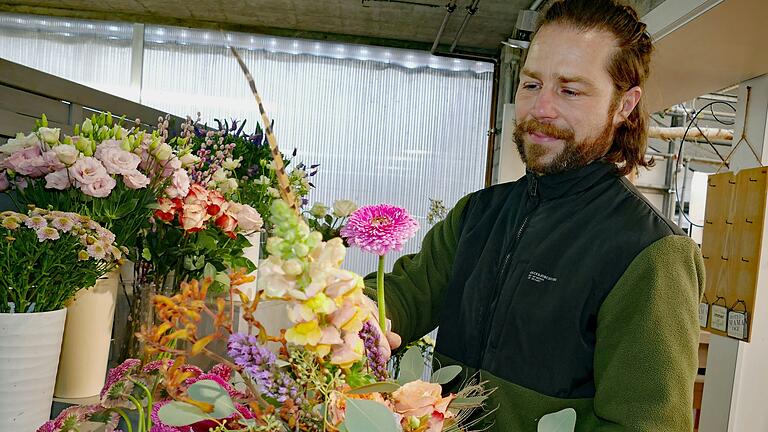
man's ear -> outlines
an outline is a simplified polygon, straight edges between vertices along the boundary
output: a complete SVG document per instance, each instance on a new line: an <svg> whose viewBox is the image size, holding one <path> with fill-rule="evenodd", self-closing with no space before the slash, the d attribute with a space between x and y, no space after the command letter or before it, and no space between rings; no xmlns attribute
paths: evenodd
<svg viewBox="0 0 768 432"><path fill-rule="evenodd" d="M613 124L618 125L626 121L641 99L642 93L642 89L636 85L622 95L618 109L613 118Z"/></svg>

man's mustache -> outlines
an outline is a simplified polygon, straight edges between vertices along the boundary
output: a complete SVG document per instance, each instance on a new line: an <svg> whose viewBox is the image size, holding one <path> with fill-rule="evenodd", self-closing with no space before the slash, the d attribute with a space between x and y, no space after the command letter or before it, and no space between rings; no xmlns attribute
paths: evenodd
<svg viewBox="0 0 768 432"><path fill-rule="evenodd" d="M552 124L542 123L534 119L529 119L524 121L517 123L516 127L519 132L528 133L536 133L546 135L556 139L568 141L575 139L575 135L573 131L569 129L561 129Z"/></svg>

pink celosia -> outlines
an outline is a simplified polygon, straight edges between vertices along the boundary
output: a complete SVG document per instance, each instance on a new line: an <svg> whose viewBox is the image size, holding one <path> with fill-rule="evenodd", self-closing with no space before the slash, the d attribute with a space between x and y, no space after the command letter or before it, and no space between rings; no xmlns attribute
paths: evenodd
<svg viewBox="0 0 768 432"><path fill-rule="evenodd" d="M411 238L419 228L418 222L408 214L405 209L385 204L361 207L351 214L347 223L341 231L341 235L346 238L350 245L355 245L367 252L382 256L393 250L400 251L405 241Z"/></svg>

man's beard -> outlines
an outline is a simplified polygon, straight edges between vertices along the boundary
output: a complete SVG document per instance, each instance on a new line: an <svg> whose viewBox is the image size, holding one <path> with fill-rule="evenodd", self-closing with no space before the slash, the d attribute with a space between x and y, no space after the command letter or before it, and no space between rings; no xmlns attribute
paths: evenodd
<svg viewBox="0 0 768 432"><path fill-rule="evenodd" d="M595 137L576 142L574 132L569 129L561 129L551 124L542 123L534 119L529 119L517 124L514 133L514 138L521 157L528 170L544 175L555 174L583 167L605 155L611 146L615 129L609 116L606 121L601 132ZM530 133L544 134L564 142L563 149L549 161L542 160L552 151L547 145L531 142L526 142L526 135ZM609 113L613 112L612 108Z"/></svg>

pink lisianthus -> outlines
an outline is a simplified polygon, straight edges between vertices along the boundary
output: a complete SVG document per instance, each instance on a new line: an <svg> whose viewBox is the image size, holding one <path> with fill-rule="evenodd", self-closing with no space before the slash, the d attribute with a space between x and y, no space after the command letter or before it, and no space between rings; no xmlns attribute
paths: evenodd
<svg viewBox="0 0 768 432"><path fill-rule="evenodd" d="M178 170L174 172L171 178L171 184L166 188L165 193L168 198L181 198L185 197L189 193L190 187L190 179L188 174L186 170Z"/></svg>
<svg viewBox="0 0 768 432"><path fill-rule="evenodd" d="M92 182L87 184L81 184L80 187L81 191L85 194L97 198L105 198L109 195L116 185L115 179L108 175L101 176Z"/></svg>
<svg viewBox="0 0 768 432"><path fill-rule="evenodd" d="M68 189L71 185L69 174L67 169L62 169L46 175L45 177L46 183L45 187L49 189L53 189L62 190Z"/></svg>
<svg viewBox="0 0 768 432"><path fill-rule="evenodd" d="M169 159L163 163L163 168L162 177L165 178L170 177L182 168L182 162L176 157L174 156Z"/></svg>
<svg viewBox="0 0 768 432"><path fill-rule="evenodd" d="M79 187L83 185L90 184L109 176L106 169L98 159L91 157L85 157L77 160L74 165L69 168L69 172L74 184Z"/></svg>
<svg viewBox="0 0 768 432"><path fill-rule="evenodd" d="M137 172L137 168L141 160L139 156L124 150L120 146L120 141L111 140L104 142L98 146L95 154L96 158L100 160L109 174L114 174L127 175L130 173Z"/></svg>
<svg viewBox="0 0 768 432"><path fill-rule="evenodd" d="M405 209L385 204L362 207L352 213L347 223L341 230L341 235L346 238L350 245L355 245L367 252L382 256L393 250L400 251L407 240L414 236L419 227L418 222L408 214Z"/></svg>
<svg viewBox="0 0 768 432"><path fill-rule="evenodd" d="M123 175L123 181L126 186L130 189L140 189L145 187L150 184L150 179L138 170L134 170Z"/></svg>
<svg viewBox="0 0 768 432"><path fill-rule="evenodd" d="M0 172L0 192L7 190L10 186L10 183L8 179L7 175L5 171L1 171L3 172Z"/></svg>
<svg viewBox="0 0 768 432"><path fill-rule="evenodd" d="M42 150L40 145L35 145L25 148L12 154L3 161L3 166L25 176L29 176L34 178L41 177L52 171L49 167L50 163L43 155Z"/></svg>

